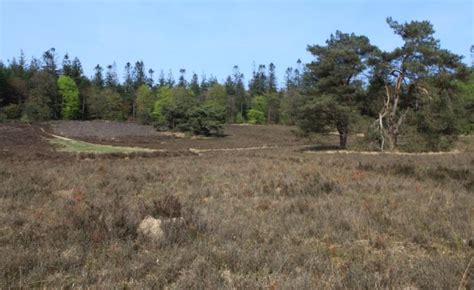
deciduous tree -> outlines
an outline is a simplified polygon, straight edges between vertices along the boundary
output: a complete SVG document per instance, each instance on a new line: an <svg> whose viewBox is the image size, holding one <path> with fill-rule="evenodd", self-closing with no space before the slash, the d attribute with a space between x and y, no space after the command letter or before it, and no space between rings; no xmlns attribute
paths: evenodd
<svg viewBox="0 0 474 290"><path fill-rule="evenodd" d="M63 102L63 109L62 114L63 118L68 120L75 119L79 116L80 108L79 91L76 84L73 79L68 76L63 75L59 77L57 82L59 94L62 96Z"/></svg>

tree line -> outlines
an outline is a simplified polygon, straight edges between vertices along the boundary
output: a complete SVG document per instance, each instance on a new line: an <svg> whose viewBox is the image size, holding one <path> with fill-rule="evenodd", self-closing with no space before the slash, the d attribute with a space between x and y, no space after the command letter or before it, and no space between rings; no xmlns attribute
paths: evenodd
<svg viewBox="0 0 474 290"><path fill-rule="evenodd" d="M255 67L248 83L236 65L226 79L220 83L215 77L205 78L193 73L188 81L185 69L180 69L177 81L170 70L166 75L162 70L156 78L154 69L146 69L144 62L127 63L123 69L123 81L119 80L118 70L115 63L106 66L96 65L92 78L85 76L79 59L64 55L61 63L54 47L45 51L40 58L33 58L28 63L23 52L7 64L0 62L0 119L21 119L25 121L40 121L66 119L96 119L119 120L135 119L145 124L152 124L161 129L189 131L199 134L221 134L223 123L278 124L296 125L306 133L338 131L341 148L346 148L349 134L355 131L364 131L369 142L383 151L399 148L400 138L409 135L412 143L421 144L426 148L438 150L448 148L460 133L470 133L473 127L474 71L463 64L461 57L441 48L439 40L435 39L433 26L427 21L398 22L388 17L387 22L395 34L401 37L404 45L391 51L382 51L365 36L336 31L323 45L311 45L307 48L314 58L310 63L304 64L298 59L295 66L285 69L284 86L278 87L274 63Z"/></svg>

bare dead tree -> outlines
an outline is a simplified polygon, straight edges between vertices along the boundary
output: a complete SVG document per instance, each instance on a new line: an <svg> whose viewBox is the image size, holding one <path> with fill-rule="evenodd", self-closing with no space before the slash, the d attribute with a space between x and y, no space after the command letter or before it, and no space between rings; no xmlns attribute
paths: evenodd
<svg viewBox="0 0 474 290"><path fill-rule="evenodd" d="M401 128L411 107L404 108L400 113L400 101L402 94L402 84L406 81L405 74L401 71L397 69L393 69L390 74L395 76L395 84L393 88L390 88L389 84L385 84L385 88L384 105L378 115L378 119L371 125L379 135L380 146L380 150L384 152L386 144L390 151L394 150L396 147ZM424 88L419 86L414 87L428 96L428 91Z"/></svg>

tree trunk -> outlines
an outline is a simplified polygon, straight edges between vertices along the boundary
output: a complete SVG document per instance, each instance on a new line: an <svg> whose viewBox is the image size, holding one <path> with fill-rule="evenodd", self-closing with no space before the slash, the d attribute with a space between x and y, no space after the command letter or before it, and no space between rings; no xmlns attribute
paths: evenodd
<svg viewBox="0 0 474 290"><path fill-rule="evenodd" d="M341 132L339 132L339 134L340 146L339 144L340 149L346 149L347 147L347 132L345 131Z"/></svg>
<svg viewBox="0 0 474 290"><path fill-rule="evenodd" d="M347 145L348 127L348 119L345 119L343 118L336 123L336 127L339 134L339 139L340 143L339 145L340 149L346 149Z"/></svg>
<svg viewBox="0 0 474 290"><path fill-rule="evenodd" d="M388 133L387 135L387 139L386 137L385 142L389 151L393 151L397 145L397 135L392 134Z"/></svg>
<svg viewBox="0 0 474 290"><path fill-rule="evenodd" d="M85 117L85 112L86 100L84 95L82 98L82 119L86 118Z"/></svg>

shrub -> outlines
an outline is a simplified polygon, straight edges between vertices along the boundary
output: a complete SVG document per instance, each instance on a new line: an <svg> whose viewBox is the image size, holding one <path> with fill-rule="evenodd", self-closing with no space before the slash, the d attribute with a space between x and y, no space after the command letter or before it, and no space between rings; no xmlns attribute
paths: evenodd
<svg viewBox="0 0 474 290"><path fill-rule="evenodd" d="M203 105L194 108L190 110L189 115L189 122L192 130L195 134L210 135L222 135L223 125L225 121L225 109L221 108L217 106L209 105Z"/></svg>
<svg viewBox="0 0 474 290"><path fill-rule="evenodd" d="M32 121L43 121L47 120L51 118L52 113L48 105L48 99L44 95L36 94L36 91L33 91L28 99L25 103L24 112L23 110L24 115L22 117L23 120Z"/></svg>
<svg viewBox="0 0 474 290"><path fill-rule="evenodd" d="M163 108L162 112L164 116L166 126L171 129L176 129L185 132L192 132L199 135L219 135L222 133L223 125L225 122L225 113L224 109L210 104L187 108L177 105L168 106Z"/></svg>
<svg viewBox="0 0 474 290"><path fill-rule="evenodd" d="M254 109L250 109L248 112L248 122L251 124L264 124L265 122L265 117L264 112Z"/></svg>
<svg viewBox="0 0 474 290"><path fill-rule="evenodd" d="M172 218L181 217L182 213L182 206L178 198L169 194L167 194L157 200L154 200L151 208L150 209L150 215L157 217L163 217Z"/></svg>
<svg viewBox="0 0 474 290"><path fill-rule="evenodd" d="M10 104L5 106L0 110L6 119L17 119L21 117L21 106L17 104Z"/></svg>
<svg viewBox="0 0 474 290"><path fill-rule="evenodd" d="M240 124L242 124L246 122L245 117L239 112L236 117L235 123Z"/></svg>

